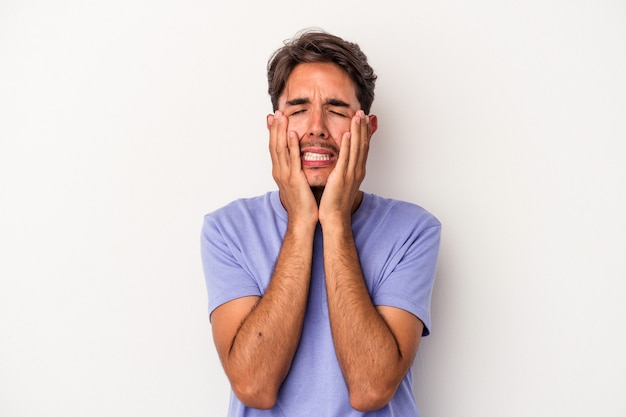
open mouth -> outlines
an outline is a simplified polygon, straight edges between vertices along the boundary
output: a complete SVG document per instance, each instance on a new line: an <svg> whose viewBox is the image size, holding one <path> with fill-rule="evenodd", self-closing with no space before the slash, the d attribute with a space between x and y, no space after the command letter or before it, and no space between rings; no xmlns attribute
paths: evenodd
<svg viewBox="0 0 626 417"><path fill-rule="evenodd" d="M309 152L304 152L302 155L302 159L305 161L328 161L332 158L330 154L325 154Z"/></svg>

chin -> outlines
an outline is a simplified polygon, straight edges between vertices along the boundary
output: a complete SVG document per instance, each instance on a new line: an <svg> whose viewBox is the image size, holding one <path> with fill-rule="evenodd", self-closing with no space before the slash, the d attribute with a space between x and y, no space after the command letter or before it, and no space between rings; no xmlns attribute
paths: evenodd
<svg viewBox="0 0 626 417"><path fill-rule="evenodd" d="M324 187L326 184L328 179L326 175L323 176L318 173L309 173L309 175L306 175L307 179L307 181L310 187Z"/></svg>
<svg viewBox="0 0 626 417"><path fill-rule="evenodd" d="M326 184L326 181L308 181L309 186L312 188L324 188Z"/></svg>

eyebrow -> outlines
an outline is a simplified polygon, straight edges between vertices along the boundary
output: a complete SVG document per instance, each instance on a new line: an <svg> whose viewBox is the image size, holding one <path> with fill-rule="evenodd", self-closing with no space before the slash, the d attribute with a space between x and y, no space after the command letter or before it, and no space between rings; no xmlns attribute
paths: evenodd
<svg viewBox="0 0 626 417"><path fill-rule="evenodd" d="M289 106L295 106L305 104L309 104L310 100L307 98L294 98L296 99L289 100L285 103ZM336 107L343 107L348 108L349 104L339 99L327 99L326 104Z"/></svg>
<svg viewBox="0 0 626 417"><path fill-rule="evenodd" d="M328 99L326 102L326 104L337 107L343 107L348 108L349 106L349 104L341 100L337 99Z"/></svg>

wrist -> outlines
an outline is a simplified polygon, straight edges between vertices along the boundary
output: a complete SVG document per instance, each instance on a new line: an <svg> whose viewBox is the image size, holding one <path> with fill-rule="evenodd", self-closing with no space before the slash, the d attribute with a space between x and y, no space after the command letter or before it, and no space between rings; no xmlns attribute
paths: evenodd
<svg viewBox="0 0 626 417"><path fill-rule="evenodd" d="M308 217L288 215L287 228L287 232L295 235L304 237L307 236L313 236L317 225L317 217Z"/></svg>
<svg viewBox="0 0 626 417"><path fill-rule="evenodd" d="M320 223L325 236L332 234L339 234L340 236L344 236L352 233L351 215L345 215L341 213L335 213L337 214L326 216L320 219Z"/></svg>

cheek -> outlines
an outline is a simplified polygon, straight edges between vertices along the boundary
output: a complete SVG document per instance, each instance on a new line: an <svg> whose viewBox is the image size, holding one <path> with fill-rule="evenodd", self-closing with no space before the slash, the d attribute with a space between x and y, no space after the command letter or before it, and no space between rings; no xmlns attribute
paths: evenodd
<svg viewBox="0 0 626 417"><path fill-rule="evenodd" d="M342 138L345 133L350 131L351 125L349 119L347 122L343 121L336 123L330 124L329 128L331 136L335 139L339 146Z"/></svg>
<svg viewBox="0 0 626 417"><path fill-rule="evenodd" d="M300 139L301 138L302 138L306 132L306 124L302 121L303 118L299 118L295 117L296 118L289 118L288 121L288 125L287 127L288 131L295 131Z"/></svg>

